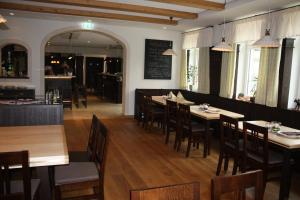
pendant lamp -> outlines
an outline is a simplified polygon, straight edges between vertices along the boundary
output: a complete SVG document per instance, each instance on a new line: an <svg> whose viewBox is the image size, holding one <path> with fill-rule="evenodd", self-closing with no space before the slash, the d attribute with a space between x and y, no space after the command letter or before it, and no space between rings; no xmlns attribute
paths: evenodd
<svg viewBox="0 0 300 200"><path fill-rule="evenodd" d="M223 34L221 42L217 44L217 45L212 48L213 51L229 52L235 51L234 50L232 46L230 46L227 42L226 44L225 35L226 26L225 28L226 21L225 20L225 14L224 16L223 31L222 36ZM225 0L225 4L223 5L226 5L226 0Z"/></svg>
<svg viewBox="0 0 300 200"><path fill-rule="evenodd" d="M176 52L172 49L172 43L170 40L170 48L169 48L162 53L162 55L169 56L176 56Z"/></svg>
<svg viewBox="0 0 300 200"><path fill-rule="evenodd" d="M0 16L0 25L2 23L6 23L7 21L1 14Z"/></svg>
<svg viewBox="0 0 300 200"><path fill-rule="evenodd" d="M272 38L270 34L270 28L266 28L265 35L260 39L256 41L253 45L254 46L262 48L273 48L280 47L280 45L279 41ZM270 23L271 19L270 15L271 11L270 13L270 7L268 13L269 17L267 18L269 18L269 22L268 27L270 27Z"/></svg>

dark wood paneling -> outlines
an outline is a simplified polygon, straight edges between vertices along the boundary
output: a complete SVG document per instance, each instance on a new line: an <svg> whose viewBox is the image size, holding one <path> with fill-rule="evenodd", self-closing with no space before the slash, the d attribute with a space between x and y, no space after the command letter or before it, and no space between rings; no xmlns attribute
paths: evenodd
<svg viewBox="0 0 300 200"><path fill-rule="evenodd" d="M0 99L35 99L35 90L33 89L0 89Z"/></svg>
<svg viewBox="0 0 300 200"><path fill-rule="evenodd" d="M283 40L282 48L280 65L279 74L279 82L278 101L278 107L287 109L288 107L289 94L292 65L293 56L294 42L295 39L287 38Z"/></svg>
<svg viewBox="0 0 300 200"><path fill-rule="evenodd" d="M34 105L0 105L0 126L16 126L37 125L48 125L63 124L63 107L61 104L57 105L36 104Z"/></svg>
<svg viewBox="0 0 300 200"><path fill-rule="evenodd" d="M212 51L214 50L210 49L210 94L214 95L219 96L220 88L221 71L222 59L222 52L216 51Z"/></svg>

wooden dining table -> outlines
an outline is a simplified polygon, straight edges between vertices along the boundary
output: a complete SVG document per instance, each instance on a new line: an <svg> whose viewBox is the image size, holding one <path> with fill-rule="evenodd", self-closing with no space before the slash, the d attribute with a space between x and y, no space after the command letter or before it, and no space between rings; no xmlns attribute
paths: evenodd
<svg viewBox="0 0 300 200"><path fill-rule="evenodd" d="M22 126L0 127L0 152L9 152L27 150L29 151L29 165L36 168L38 178L41 179L40 191L43 199L50 200L51 198L51 194L49 182L49 173L48 175L49 168L59 165L65 165L69 163L69 159L67 146L65 133L63 125L44 125L42 126Z"/></svg>
<svg viewBox="0 0 300 200"><path fill-rule="evenodd" d="M208 110L206 110L200 109L200 105L194 105L194 102L183 99L171 99L169 100L175 101L179 104L182 104L191 105L190 108L191 115L202 119L205 123L205 132L206 130L205 139L206 141L204 147L203 157L208 157L206 156L210 154L210 145L211 135L209 130L210 130L211 123L220 119L220 114L221 114L234 118L239 119L243 119L244 115L236 113L222 109L210 106ZM156 103L161 105L166 106L166 98L163 96L152 96L152 100Z"/></svg>
<svg viewBox="0 0 300 200"><path fill-rule="evenodd" d="M283 133L300 133L300 130L284 126L280 126L280 132L278 133L269 132L268 137L268 141L273 144L277 146L283 152L284 158L284 164L282 168L281 178L280 182L280 186L279 199L281 200L288 199L290 189L291 181L292 170L291 167L291 163L290 161L293 153L298 151L299 153L300 149L300 137L296 137L292 136L293 137L286 136L285 137ZM246 121L249 123L260 126L264 127L268 127L269 122L261 120L256 120L258 121ZM242 131L243 129L243 122L239 122L239 130Z"/></svg>

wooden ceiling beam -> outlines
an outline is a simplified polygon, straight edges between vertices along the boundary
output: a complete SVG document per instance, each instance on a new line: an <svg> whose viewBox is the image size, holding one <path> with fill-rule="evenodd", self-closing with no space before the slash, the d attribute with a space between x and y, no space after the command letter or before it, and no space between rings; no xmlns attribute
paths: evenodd
<svg viewBox="0 0 300 200"><path fill-rule="evenodd" d="M77 6L96 8L123 11L141 13L147 14L164 16L181 18L184 19L195 19L199 16L198 15L197 13L186 12L168 9L167 9L152 7L137 5L121 3L109 2L105 1L87 0L28 0L31 1L47 3L51 3L68 5Z"/></svg>
<svg viewBox="0 0 300 200"><path fill-rule="evenodd" d="M36 12L42 13L59 14L65 15L80 16L89 17L102 18L120 20L132 21L150 23L169 25L177 25L179 21L166 19L148 17L131 15L120 14L112 13L96 12L83 10L69 9L53 7L39 6L32 5L26 4L12 3L0 2L0 9L19 10L23 11Z"/></svg>
<svg viewBox="0 0 300 200"><path fill-rule="evenodd" d="M218 11L220 10L224 10L225 8L225 4L221 3L213 2L205 0L150 0L153 1L162 3L173 4L190 7L194 7L202 9L214 10Z"/></svg>

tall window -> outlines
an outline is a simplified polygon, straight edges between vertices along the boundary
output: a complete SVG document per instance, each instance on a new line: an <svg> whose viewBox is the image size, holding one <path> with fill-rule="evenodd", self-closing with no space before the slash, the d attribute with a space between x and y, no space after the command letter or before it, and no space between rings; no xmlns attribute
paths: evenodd
<svg viewBox="0 0 300 200"><path fill-rule="evenodd" d="M187 63L187 81L188 89L191 90L196 91L198 88L198 73L199 55L199 49L195 48L194 49L190 49L188 50Z"/></svg>
<svg viewBox="0 0 300 200"><path fill-rule="evenodd" d="M255 96L257 85L258 75L259 71L260 55L260 49L256 48L254 48L250 50L249 55L248 74L247 85L247 90L245 95L250 96Z"/></svg>
<svg viewBox="0 0 300 200"><path fill-rule="evenodd" d="M238 64L238 73L237 82L236 93L239 97L243 97L244 95L245 99L243 100L250 100L250 97L255 97L256 93L258 76L259 75L260 53L261 53L260 48L254 48L250 45L246 44L240 44L240 48Z"/></svg>

